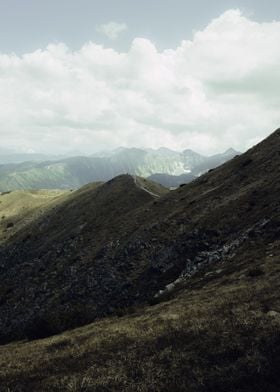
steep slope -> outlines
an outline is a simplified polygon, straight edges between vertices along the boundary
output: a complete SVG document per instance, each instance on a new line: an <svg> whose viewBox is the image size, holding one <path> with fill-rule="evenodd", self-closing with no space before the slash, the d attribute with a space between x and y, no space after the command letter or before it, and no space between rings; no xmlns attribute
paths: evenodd
<svg viewBox="0 0 280 392"><path fill-rule="evenodd" d="M168 193L168 188L165 187L158 183L151 180L147 179L137 176L133 176L134 182L137 187L147 192L156 198L158 198Z"/></svg>
<svg viewBox="0 0 280 392"><path fill-rule="evenodd" d="M0 347L0 389L4 391L37 392L54 392L67 391L88 392L95 391L154 392L169 391L192 392L278 392L280 387L279 369L280 353L279 345L280 301L280 240L267 247L266 252L259 252L260 246L255 251L244 248L231 262L222 262L196 274L187 280L168 301L151 307L130 309L130 314L126 316L119 312L118 317L111 317L63 334L46 339L24 342L14 343Z"/></svg>
<svg viewBox="0 0 280 392"><path fill-rule="evenodd" d="M117 245L120 233L125 234L131 225L130 213L158 197L161 192L167 192L162 187L144 180L135 179L127 175L123 175L100 186L88 185L68 196L66 200L45 213L35 222L16 233L10 240L10 245L2 247L0 260L1 286L1 307L3 311L0 324L2 338L11 333L15 336L22 336L22 331L30 335L36 334L37 329L41 329L40 334L48 334L52 331L90 321L96 317L111 312L110 302L103 289L119 303L115 292L120 289L128 278L122 278L126 273L110 263L105 254ZM52 315L54 326L42 321L47 313ZM13 317L11 329L6 325L8 318ZM18 311L12 311L12 306L19 306ZM92 312L96 308L98 312ZM111 290L114 285L114 292Z"/></svg>
<svg viewBox="0 0 280 392"><path fill-rule="evenodd" d="M26 162L18 164L14 164L0 165L0 191L8 191L16 189L39 189L44 188L51 189L58 188L62 189L77 188L89 182L106 181L118 175L127 173L144 177L147 177L155 173L165 173L171 175L179 175L195 171L199 174L230 159L233 155L229 153L218 155L213 158L200 155L190 150L186 150L182 153L162 148L158 150L145 150L134 148L122 148L100 156L86 157L76 157L64 159L36 162Z"/></svg>
<svg viewBox="0 0 280 392"><path fill-rule="evenodd" d="M213 263L229 261L244 254L264 254L267 246L279 238L279 221L280 215L279 194L280 188L279 157L280 131L278 130L265 141L249 151L187 185L160 197L156 197L136 183L133 177L121 176L103 185L93 192L89 190L71 196L71 200L15 235L6 246L1 248L1 280L3 284L0 309L0 328L2 340L16 337L45 335L91 321L96 318L115 313L118 309L145 303L153 298L159 298L166 293L165 286L169 284L167 291L193 273Z"/></svg>
<svg viewBox="0 0 280 392"><path fill-rule="evenodd" d="M221 154L217 154L209 157L208 156L206 160L198 162L196 166L193 168L192 173L194 176L198 176L212 169L217 167L222 164L228 161L238 155L240 155L240 153L235 150L231 148Z"/></svg>

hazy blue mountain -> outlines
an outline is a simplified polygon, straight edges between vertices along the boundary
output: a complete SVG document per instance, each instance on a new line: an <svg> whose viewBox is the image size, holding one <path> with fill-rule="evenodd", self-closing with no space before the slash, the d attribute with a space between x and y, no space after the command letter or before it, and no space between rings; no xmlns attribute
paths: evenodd
<svg viewBox="0 0 280 392"><path fill-rule="evenodd" d="M26 162L18 163L19 155L15 154L14 163L8 163L0 165L0 191L4 191L17 189L66 188L76 188L90 182L101 181L106 181L118 175L127 173L147 178L155 174L163 174L176 177L188 174L194 176L200 175L206 171L223 163L237 154L234 150L229 150L223 154L220 154L210 157L203 156L191 150L186 150L182 152L173 151L165 148L161 148L157 150L150 149L128 148L119 148L113 151L103 152L89 157L81 156L54 160L49 158L44 160L41 155L29 154ZM175 183L188 182L191 177L187 175L187 181L182 178L177 179L173 178ZM161 176L162 184L166 185L166 177ZM0 156L0 163L4 158Z"/></svg>
<svg viewBox="0 0 280 392"><path fill-rule="evenodd" d="M73 156L77 156L81 154L76 151L72 151L65 154L48 154L29 152L20 152L12 149L4 148L0 148L0 164L21 163L28 162L26 161L34 162L51 161L55 161L65 159Z"/></svg>
<svg viewBox="0 0 280 392"><path fill-rule="evenodd" d="M221 154L217 154L209 157L204 161L202 161L196 165L192 171L192 174L198 176L208 171L209 170L214 168L226 162L231 159L237 155L241 154L235 150L231 148Z"/></svg>

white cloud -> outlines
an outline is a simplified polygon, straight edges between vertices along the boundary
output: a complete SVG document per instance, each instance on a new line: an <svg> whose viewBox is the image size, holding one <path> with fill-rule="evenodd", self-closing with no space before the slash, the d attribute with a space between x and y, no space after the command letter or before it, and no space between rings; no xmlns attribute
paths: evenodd
<svg viewBox="0 0 280 392"><path fill-rule="evenodd" d="M124 23L108 22L110 23L103 24L96 27L96 31L100 33L105 35L108 38L112 40L116 40L122 32L126 31L127 29L127 25Z"/></svg>
<svg viewBox="0 0 280 392"><path fill-rule="evenodd" d="M245 17L237 10L229 10L213 21L202 31L197 32L191 41L182 41L178 47L160 52L148 39L136 38L127 53L119 53L113 49L107 49L92 42L85 44L79 51L72 51L63 44L50 45L45 49L21 56L0 54L0 128L1 146L23 147L28 150L57 152L69 149L77 149L88 152L120 146L167 147L180 149L189 148L205 153L214 153L228 148L245 149L264 137L280 124L280 97L278 92L280 81L280 22L257 23Z"/></svg>

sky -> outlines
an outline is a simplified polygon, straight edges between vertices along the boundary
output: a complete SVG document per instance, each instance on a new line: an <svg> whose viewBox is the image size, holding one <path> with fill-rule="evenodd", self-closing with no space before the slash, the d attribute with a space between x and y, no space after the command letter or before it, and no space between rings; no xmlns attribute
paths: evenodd
<svg viewBox="0 0 280 392"><path fill-rule="evenodd" d="M180 0L104 0L100 1L92 0L0 0L0 147L24 152L65 153L72 151L88 154L101 150L123 146L153 148L165 147L177 150L189 148L207 155L223 151L231 147L243 152L280 126L279 96L280 76L280 0L211 0L184 1Z"/></svg>

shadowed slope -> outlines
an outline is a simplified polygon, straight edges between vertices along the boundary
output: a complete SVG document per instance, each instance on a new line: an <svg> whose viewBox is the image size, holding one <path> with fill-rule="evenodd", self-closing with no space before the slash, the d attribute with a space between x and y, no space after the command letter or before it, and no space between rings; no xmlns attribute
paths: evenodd
<svg viewBox="0 0 280 392"><path fill-rule="evenodd" d="M170 300L152 307L139 308L130 316L108 318L58 336L31 342L19 342L0 347L0 389L25 392L36 391L47 392L56 392L72 390L79 392L101 391L148 392L178 391L185 392L261 392L265 391L278 392L280 387L279 373L280 353L279 347L280 335L279 325L280 321L280 244L279 240L265 248L265 243L261 242L258 248L249 250L245 246L230 262L222 262L196 274L184 282Z"/></svg>
<svg viewBox="0 0 280 392"><path fill-rule="evenodd" d="M124 304L119 302L117 293L129 278L127 271L121 271L106 258L106 253L119 244L120 235L124 236L134 223L130 221L129 213L154 199L149 190L149 183L145 181L147 189L143 190L130 175L122 175L101 186L88 185L73 193L62 203L45 213L37 220L15 234L11 239L8 246L2 248L1 259L1 310L12 319L11 332L6 327L6 319L2 317L0 323L1 335L27 336L46 335L73 325L77 325L93 320L96 316L111 313L111 299L120 306L125 304L127 298L123 297ZM163 191L162 187L151 184L151 189ZM17 304L18 311L12 311L12 307Z"/></svg>
<svg viewBox="0 0 280 392"><path fill-rule="evenodd" d="M82 198L73 196L69 202L22 232L11 240L9 247L2 250L2 269L1 278L7 288L2 297L0 313L6 317L1 319L0 329L3 337L27 335L35 336L41 324L47 326L45 334L54 332L90 321L95 318L110 314L123 308L149 301L169 284L173 287L183 278L214 263L232 260L245 247L246 251L263 252L267 245L279 238L280 207L279 203L280 183L279 166L280 162L279 149L280 134L279 129L265 141L249 151L187 185L160 198L156 198L138 186L130 176L121 176L100 187L93 193L86 191ZM16 315L11 304L18 303Z"/></svg>
<svg viewBox="0 0 280 392"><path fill-rule="evenodd" d="M117 312L124 317L111 317L61 335L38 341L14 343L0 347L0 389L15 391L59 391L63 390L90 391L159 392L167 391L202 392L279 392L280 346L280 203L279 199L280 169L280 130L248 152L190 184L159 198L152 197L149 193L139 188L130 176L120 177L94 191L87 187L72 195L72 199L44 218L46 225L40 230L43 219L13 238L9 248L3 249L1 280L9 283L6 294L1 295L1 328L8 338L17 335L47 333L88 320L130 304L144 303L152 298L154 305L129 309L136 314L126 315L128 309ZM72 248L67 246L68 232L59 220L62 212L72 236L76 227L81 230L72 241L82 240ZM52 236L46 245L41 237L47 233ZM78 211L82 214L86 226L81 228ZM20 242L35 229L38 238L30 237ZM170 287L154 297L168 282ZM55 254L56 244L62 244L62 248ZM40 317L36 319L31 309L35 309ZM42 255L36 258L37 246ZM41 277L40 272L35 268L45 268ZM49 331L42 330L47 324Z"/></svg>

